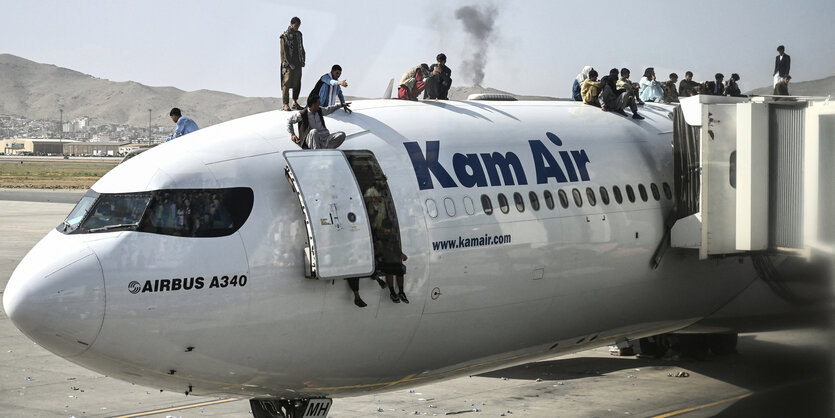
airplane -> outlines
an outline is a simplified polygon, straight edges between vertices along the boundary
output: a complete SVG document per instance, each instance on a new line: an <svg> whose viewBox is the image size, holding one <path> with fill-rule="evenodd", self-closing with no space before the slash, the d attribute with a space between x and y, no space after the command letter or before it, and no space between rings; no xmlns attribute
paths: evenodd
<svg viewBox="0 0 835 418"><path fill-rule="evenodd" d="M674 106L648 103L640 109L646 120L638 121L580 103L565 101L472 101L361 100L353 103L353 114L337 112L326 118L328 129L347 133L340 149L302 150L289 139L287 111L266 112L212 126L160 145L118 165L93 185L62 223L44 237L17 266L3 294L4 309L19 330L47 350L91 370L137 384L193 395L250 398L254 417L325 417L335 398L392 390L496 369L599 346L627 343L676 331L711 333L716 350L734 348L736 332L774 327L772 320L804 313L810 306L795 307L776 296L762 278L756 260L787 278L810 275L808 265L785 256L739 255L701 259L698 250L669 246L669 219L682 197L672 151ZM359 293L367 307L358 307L347 281L376 275L381 250L406 254L404 292L410 303L395 303L375 281L361 279ZM813 293L827 293L827 280L811 280ZM381 229L378 209L382 204L389 229Z"/></svg>

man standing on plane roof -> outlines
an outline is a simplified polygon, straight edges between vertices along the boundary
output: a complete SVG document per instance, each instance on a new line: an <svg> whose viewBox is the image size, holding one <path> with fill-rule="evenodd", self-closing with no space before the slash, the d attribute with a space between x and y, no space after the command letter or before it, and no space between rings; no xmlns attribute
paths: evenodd
<svg viewBox="0 0 835 418"><path fill-rule="evenodd" d="M198 125L190 118L183 116L180 109L176 107L171 109L169 115L174 123L178 124L173 134L165 140L167 142L197 130L199 129Z"/></svg>
<svg viewBox="0 0 835 418"><path fill-rule="evenodd" d="M302 33L298 30L302 21L297 17L293 17L288 28L280 37L281 69L281 73L283 110L288 111L292 110L289 104L289 89L293 89L293 100L292 109L300 110L301 108L297 101L300 93L302 73L302 69L305 64L305 53L303 43Z"/></svg>
<svg viewBox="0 0 835 418"><path fill-rule="evenodd" d="M785 53L785 47L781 45L777 47L778 54L775 58L775 63L773 75L775 88L777 87L777 83L781 82L784 78L790 74L791 59L789 55Z"/></svg>

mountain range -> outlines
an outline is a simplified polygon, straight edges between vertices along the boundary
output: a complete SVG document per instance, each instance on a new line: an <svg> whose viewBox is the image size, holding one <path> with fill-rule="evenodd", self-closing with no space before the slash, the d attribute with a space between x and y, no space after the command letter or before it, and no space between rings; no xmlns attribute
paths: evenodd
<svg viewBox="0 0 835 418"><path fill-rule="evenodd" d="M152 87L131 81L117 82L99 78L50 64L42 64L9 54L0 54L0 115L22 116L31 119L58 120L60 109L64 110L63 119L68 120L86 116L91 118L94 126L106 123L125 124L139 127L148 125L148 109L152 109L152 124L166 126L172 124L167 117L167 110L176 105L200 123L202 127L253 114L281 108L280 98L270 97L245 97L229 93L207 90L185 91L172 87ZM821 80L791 83L788 91L797 95L826 95L835 93L835 75ZM513 94L494 89L477 86L454 86L449 93L450 99L457 100L466 99L469 94L478 93ZM550 100L555 98L550 97L514 95L521 100ZM753 90L754 94L771 94L771 86ZM347 100L357 100L348 96Z"/></svg>

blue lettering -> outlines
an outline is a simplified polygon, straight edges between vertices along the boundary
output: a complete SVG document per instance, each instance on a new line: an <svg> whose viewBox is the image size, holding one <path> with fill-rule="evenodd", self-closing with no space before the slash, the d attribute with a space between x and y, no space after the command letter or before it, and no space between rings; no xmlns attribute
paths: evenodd
<svg viewBox="0 0 835 418"><path fill-rule="evenodd" d="M583 181L589 181L590 179L588 172L586 168L586 164L591 163L584 149L579 151L571 151L572 156L577 167L580 172L580 176Z"/></svg>
<svg viewBox="0 0 835 418"><path fill-rule="evenodd" d="M518 156L512 152L503 153L498 152L472 153L456 153L451 156L456 181L439 160L440 141L426 141L425 155L417 141L403 143L411 160L420 190L433 189L435 180L444 188L462 187L487 187L489 178L489 186L516 185L524 185L528 184L523 164ZM536 184L547 184L551 177L558 183L590 181L588 166L590 160L585 150L558 151L559 161L541 140L528 140L536 173ZM559 147L563 145L563 141L553 133L546 131L546 136L550 142Z"/></svg>
<svg viewBox="0 0 835 418"><path fill-rule="evenodd" d="M510 152L504 155L497 152L491 153L482 153L481 157L483 161L489 177L491 186L508 185L514 185L514 179L511 173L511 167L520 185L527 185L526 177L520 160L514 153ZM500 180L497 170L498 166L501 170L502 176L504 183Z"/></svg>
<svg viewBox="0 0 835 418"><path fill-rule="evenodd" d="M479 187L486 187L487 183L481 164L477 154L463 154L457 153L453 155L453 166L457 177L462 186L470 188L476 185ZM470 171L467 170L469 166Z"/></svg>
<svg viewBox="0 0 835 418"><path fill-rule="evenodd" d="M425 157L417 142L405 142L404 145L412 162L420 190L430 189L434 188L430 171L444 188L456 187L456 184L449 174L438 161L439 145L439 141L426 141L426 147L427 151Z"/></svg>
<svg viewBox="0 0 835 418"><path fill-rule="evenodd" d="M546 184L549 178L554 177L559 183L567 182L565 175L556 160L541 141L537 140L530 140L529 142L536 170L537 184Z"/></svg>
<svg viewBox="0 0 835 418"><path fill-rule="evenodd" d="M567 151L560 151L559 154L562 160L566 170L568 177L569 181L574 182L578 180L577 174L575 170L570 156Z"/></svg>

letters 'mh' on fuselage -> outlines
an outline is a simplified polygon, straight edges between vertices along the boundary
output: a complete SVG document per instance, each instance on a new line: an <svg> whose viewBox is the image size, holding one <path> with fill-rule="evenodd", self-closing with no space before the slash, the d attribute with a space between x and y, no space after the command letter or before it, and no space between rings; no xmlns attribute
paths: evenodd
<svg viewBox="0 0 835 418"><path fill-rule="evenodd" d="M421 149L418 142L404 142L404 144L413 166L420 190L434 189L433 176L443 188L448 188L462 186L466 188L508 185L527 185L528 181L522 162L514 152L500 153L501 152L464 154L455 153L452 158L453 171L458 183L453 178L450 173L439 161L440 141L427 141L425 155ZM529 140L529 144L536 173L536 184L547 184L549 178L554 178L558 183L588 181L589 177L586 166L590 161L585 150L559 151L560 164L541 140ZM562 146L562 142L554 133L546 132L547 139L558 146Z"/></svg>

